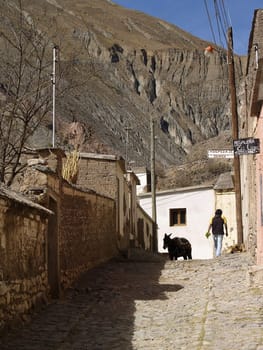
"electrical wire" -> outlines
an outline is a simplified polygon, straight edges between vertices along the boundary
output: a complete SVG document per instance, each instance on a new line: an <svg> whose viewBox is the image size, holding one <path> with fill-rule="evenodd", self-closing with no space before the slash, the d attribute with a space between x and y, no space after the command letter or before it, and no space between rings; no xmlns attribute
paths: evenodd
<svg viewBox="0 0 263 350"><path fill-rule="evenodd" d="M229 23L228 17L225 6L224 1L225 0L220 0L219 2L219 6L221 10L222 15L223 13L223 19L225 28L227 31L227 29L230 25L230 21Z"/></svg>
<svg viewBox="0 0 263 350"><path fill-rule="evenodd" d="M216 0L214 0L215 16L216 16L217 26L219 41L222 47L224 47L225 46L223 41L222 36L223 35L226 41L226 37L225 33L226 33L223 23L222 16L220 12L220 9Z"/></svg>
<svg viewBox="0 0 263 350"><path fill-rule="evenodd" d="M204 0L204 2L208 18L209 22L210 28L212 35L214 43L216 44L216 40L214 30L213 32L213 27L209 11L208 7L207 2L208 1Z"/></svg>
<svg viewBox="0 0 263 350"><path fill-rule="evenodd" d="M208 18L209 24L213 39L214 42L217 46L217 39L215 38L218 38L219 42L222 47L226 47L227 45L227 35L226 35L229 25L230 22L228 13L227 13L225 4L224 0L214 0L214 5L215 17L216 25L217 29L215 30L208 5L207 0L204 0L204 3L206 11ZM217 36L216 37L215 32L217 32Z"/></svg>

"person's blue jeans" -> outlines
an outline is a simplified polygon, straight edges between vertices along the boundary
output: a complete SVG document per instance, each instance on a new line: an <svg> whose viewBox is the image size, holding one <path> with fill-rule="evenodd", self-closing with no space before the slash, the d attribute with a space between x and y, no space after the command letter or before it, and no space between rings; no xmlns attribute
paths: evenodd
<svg viewBox="0 0 263 350"><path fill-rule="evenodd" d="M223 235L219 234L213 234L214 244L216 256L220 256L221 254L222 247Z"/></svg>

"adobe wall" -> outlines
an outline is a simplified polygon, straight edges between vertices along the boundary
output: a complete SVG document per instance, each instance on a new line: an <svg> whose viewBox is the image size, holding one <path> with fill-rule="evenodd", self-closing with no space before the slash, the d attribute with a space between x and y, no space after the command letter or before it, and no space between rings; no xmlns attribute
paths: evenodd
<svg viewBox="0 0 263 350"><path fill-rule="evenodd" d="M64 183L62 193L60 212L59 247L60 255L61 285L63 289L69 287L72 283L82 272L110 259L118 254L116 241L115 212L115 202L108 198L92 193L84 192Z"/></svg>
<svg viewBox="0 0 263 350"><path fill-rule="evenodd" d="M29 310L43 303L47 298L49 288L47 278L46 258L45 241L48 215L45 211L33 208L24 203L19 203L14 199L6 198L1 195L0 202L0 330L6 325L11 323L16 320L25 318Z"/></svg>
<svg viewBox="0 0 263 350"><path fill-rule="evenodd" d="M58 249L52 259L55 259L58 272L56 281L59 291L66 289L79 277L81 273L117 255L118 251L116 241L116 209L114 200L91 191L84 191L62 180L53 171L41 172L36 169L30 168L31 182L24 186L24 192L27 186L30 192L32 188L38 189L37 179L41 179L40 189L44 191L44 195L40 197L45 208L33 202L31 207L27 205L28 199L18 202L14 199L2 198L0 193L0 330L6 326L26 318L32 308L39 304L43 304L52 294L52 289L49 282L50 270L53 274L54 266L50 261L49 238L57 232ZM50 197L57 204L57 211L55 216L48 209ZM49 215L56 218L56 227L49 232Z"/></svg>
<svg viewBox="0 0 263 350"><path fill-rule="evenodd" d="M116 169L116 161L98 158L91 158L82 156L79 162L79 167L77 183L80 187L92 189L98 193L116 199L117 193L118 183Z"/></svg>
<svg viewBox="0 0 263 350"><path fill-rule="evenodd" d="M132 233L132 224L131 220L133 219L129 202L130 194L130 189L125 177L125 164L123 160L111 155L103 155L88 153L81 153L80 155L78 176L77 181L77 185L86 189L91 189L102 195L109 197L115 200L116 206L115 226L117 235L117 244L118 248L124 255L128 252L130 236Z"/></svg>
<svg viewBox="0 0 263 350"><path fill-rule="evenodd" d="M50 201L54 201L56 208L56 223L52 230L50 239L47 238L47 244L51 261L50 266L57 269L57 275L53 279L58 291L56 293L58 297L60 292L67 288L79 277L81 273L101 263L110 259L118 254L116 227L116 205L114 200L110 198L97 193L93 190L85 189L69 183L54 172L47 169L36 167L29 167L22 187L26 193L26 186L29 190L33 186L37 190L37 180L41 179L40 189L43 189L43 183L46 184L44 199L43 205L51 210L55 210L50 205ZM48 245L58 244L57 251ZM53 243L55 233L57 237ZM47 181L42 180L44 175ZM53 289L51 286L51 296ZM27 182L30 177L30 183Z"/></svg>
<svg viewBox="0 0 263 350"><path fill-rule="evenodd" d="M93 190L88 190L86 181L82 183L83 187L72 185L62 179L60 175L45 166L36 166L28 167L24 177L20 179L19 188L42 206L24 199L17 201L16 199L2 198L0 189L0 329L18 319L26 318L31 308L51 297L59 297L61 290L68 288L79 277L81 273L117 255L122 251L128 251L132 232L134 229L135 247L152 250L152 220L140 207L136 207L135 194L131 190L131 184L126 182L120 165L115 162L107 162L102 166L105 172L105 176L96 171L89 180L92 185L92 178L100 189L105 191L104 182L107 178L107 174L112 171L108 187L109 195L99 194ZM137 236L137 227L140 231Z"/></svg>
<svg viewBox="0 0 263 350"><path fill-rule="evenodd" d="M141 248L145 250L153 251L153 222L151 218L142 208L138 203L137 206L137 234L135 238L134 245L134 247L139 248Z"/></svg>

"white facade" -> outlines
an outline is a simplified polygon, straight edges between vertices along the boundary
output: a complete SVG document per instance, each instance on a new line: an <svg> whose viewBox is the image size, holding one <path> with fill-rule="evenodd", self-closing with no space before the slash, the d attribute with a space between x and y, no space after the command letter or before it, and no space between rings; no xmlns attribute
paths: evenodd
<svg viewBox="0 0 263 350"><path fill-rule="evenodd" d="M172 233L172 237L183 237L188 239L192 245L192 255L193 259L206 259L213 258L213 246L212 235L208 240L205 236L209 223L210 218L214 215L215 205L215 193L212 186L201 186L197 187L189 187L180 189L158 192L156 194L156 204L158 235L158 252L167 252L167 250L163 250L163 237L165 233L169 234ZM170 209L177 209L180 208L186 208L186 224L176 225L170 226ZM141 207L151 216L152 210L152 202L151 193L141 194L138 197Z"/></svg>
<svg viewBox="0 0 263 350"><path fill-rule="evenodd" d="M139 168L136 168L133 170L139 180L140 184L136 186L136 188L137 194L144 193L148 192L147 191L147 188L149 184L149 179L147 175L147 169L143 167Z"/></svg>
<svg viewBox="0 0 263 350"><path fill-rule="evenodd" d="M147 175L144 173L136 173L137 178L138 177L140 183L141 184L137 186L137 193L141 193L145 192L145 188L147 187Z"/></svg>

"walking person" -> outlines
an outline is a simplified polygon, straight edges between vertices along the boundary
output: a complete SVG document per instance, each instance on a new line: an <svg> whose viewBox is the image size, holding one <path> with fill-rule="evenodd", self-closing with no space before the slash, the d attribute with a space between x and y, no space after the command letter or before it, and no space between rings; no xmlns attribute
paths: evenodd
<svg viewBox="0 0 263 350"><path fill-rule="evenodd" d="M225 233L227 237L228 235L228 231L227 222L226 218L222 215L222 210L220 209L216 209L214 217L211 218L208 229L208 234L209 234L212 227L212 231L214 243L216 257L220 256L221 254L224 231L225 229Z"/></svg>

